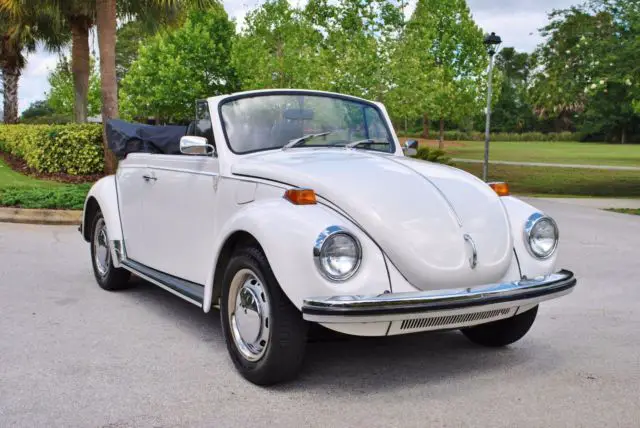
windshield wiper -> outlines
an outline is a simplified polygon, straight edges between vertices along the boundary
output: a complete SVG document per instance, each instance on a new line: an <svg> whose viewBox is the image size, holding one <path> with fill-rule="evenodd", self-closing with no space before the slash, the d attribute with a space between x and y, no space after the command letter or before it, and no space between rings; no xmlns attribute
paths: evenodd
<svg viewBox="0 0 640 428"><path fill-rule="evenodd" d="M327 131L327 132L308 134L304 135L301 137L291 140L281 148L284 150L296 147L303 144L304 143L308 140L314 138L328 135L332 133L332 131Z"/></svg>
<svg viewBox="0 0 640 428"><path fill-rule="evenodd" d="M360 145L367 144L365 145L380 144L389 144L389 142L388 141L380 140L369 139L365 139L363 140L362 140L351 142L345 145L346 148L354 148Z"/></svg>

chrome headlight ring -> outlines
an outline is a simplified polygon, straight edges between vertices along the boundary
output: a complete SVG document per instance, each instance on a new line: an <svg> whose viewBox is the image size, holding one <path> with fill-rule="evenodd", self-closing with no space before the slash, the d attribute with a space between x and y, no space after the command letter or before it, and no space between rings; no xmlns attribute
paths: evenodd
<svg viewBox="0 0 640 428"><path fill-rule="evenodd" d="M316 239L313 249L313 255L316 266L321 275L332 282L342 282L347 280L357 273L361 263L362 257L362 248L360 242L352 233L340 226L330 226L321 232ZM330 272L327 267L328 263L326 258L326 249L337 239L345 237L350 240L353 246L352 250L355 255L355 259L348 270L342 274Z"/></svg>
<svg viewBox="0 0 640 428"><path fill-rule="evenodd" d="M536 258L542 260L547 259L553 255L557 248L559 236L559 231L556 223L552 218L541 213L538 212L531 215L527 220L524 227L524 235L525 245L530 254ZM532 244L533 234L538 226L544 223L548 223L553 229L554 233L554 242L551 248L545 253L539 253L535 251Z"/></svg>

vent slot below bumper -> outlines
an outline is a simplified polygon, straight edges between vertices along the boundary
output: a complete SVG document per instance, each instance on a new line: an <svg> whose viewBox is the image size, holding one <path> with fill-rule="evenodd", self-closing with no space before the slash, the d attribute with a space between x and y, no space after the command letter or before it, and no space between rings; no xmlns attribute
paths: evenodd
<svg viewBox="0 0 640 428"><path fill-rule="evenodd" d="M434 330L452 328L457 328L496 320L506 318L514 314L516 308L506 308L494 310L468 313L447 315L425 318L406 319L401 321L394 321L389 334L407 333L409 331L419 331Z"/></svg>

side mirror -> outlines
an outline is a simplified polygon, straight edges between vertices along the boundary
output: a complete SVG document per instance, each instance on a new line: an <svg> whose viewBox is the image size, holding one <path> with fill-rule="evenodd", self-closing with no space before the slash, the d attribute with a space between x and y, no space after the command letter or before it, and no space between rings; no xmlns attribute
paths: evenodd
<svg viewBox="0 0 640 428"><path fill-rule="evenodd" d="M198 136L183 136L180 140L180 151L182 154L193 155L208 155L214 152L214 148L212 145L208 144L208 140L206 138Z"/></svg>
<svg viewBox="0 0 640 428"><path fill-rule="evenodd" d="M404 144L403 149L403 153L407 156L414 156L417 154L418 142L419 141L413 140L407 140Z"/></svg>

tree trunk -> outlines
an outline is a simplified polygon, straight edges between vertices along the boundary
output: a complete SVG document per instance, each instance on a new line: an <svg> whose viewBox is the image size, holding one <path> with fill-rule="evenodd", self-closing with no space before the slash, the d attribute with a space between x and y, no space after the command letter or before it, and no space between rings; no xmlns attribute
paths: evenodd
<svg viewBox="0 0 640 428"><path fill-rule="evenodd" d="M627 133L626 126L623 126L621 132L621 144L625 144L627 139Z"/></svg>
<svg viewBox="0 0 640 428"><path fill-rule="evenodd" d="M92 23L88 17L80 16L75 16L71 18L70 23L72 34L72 69L74 85L74 118L75 122L80 123L86 122L88 114L88 95L90 68L89 35L89 29Z"/></svg>
<svg viewBox="0 0 640 428"><path fill-rule="evenodd" d="M429 137L429 118L428 113L424 113L423 116L423 128L422 137L426 139L430 138Z"/></svg>
<svg viewBox="0 0 640 428"><path fill-rule="evenodd" d="M3 119L5 124L15 124L18 120L18 85L20 74L20 68L7 66L2 68L3 76L3 80L4 102L3 106L4 112L4 117Z"/></svg>
<svg viewBox="0 0 640 428"><path fill-rule="evenodd" d="M440 150L444 150L444 119L445 118L441 117L439 123L439 140L438 147Z"/></svg>
<svg viewBox="0 0 640 428"><path fill-rule="evenodd" d="M106 125L108 120L118 117L117 83L116 76L115 56L116 34L116 0L96 0L97 27L100 56L101 89L102 97L103 144L105 167L105 173L109 174L113 174L117 167L117 160L114 154L108 147L106 137Z"/></svg>

